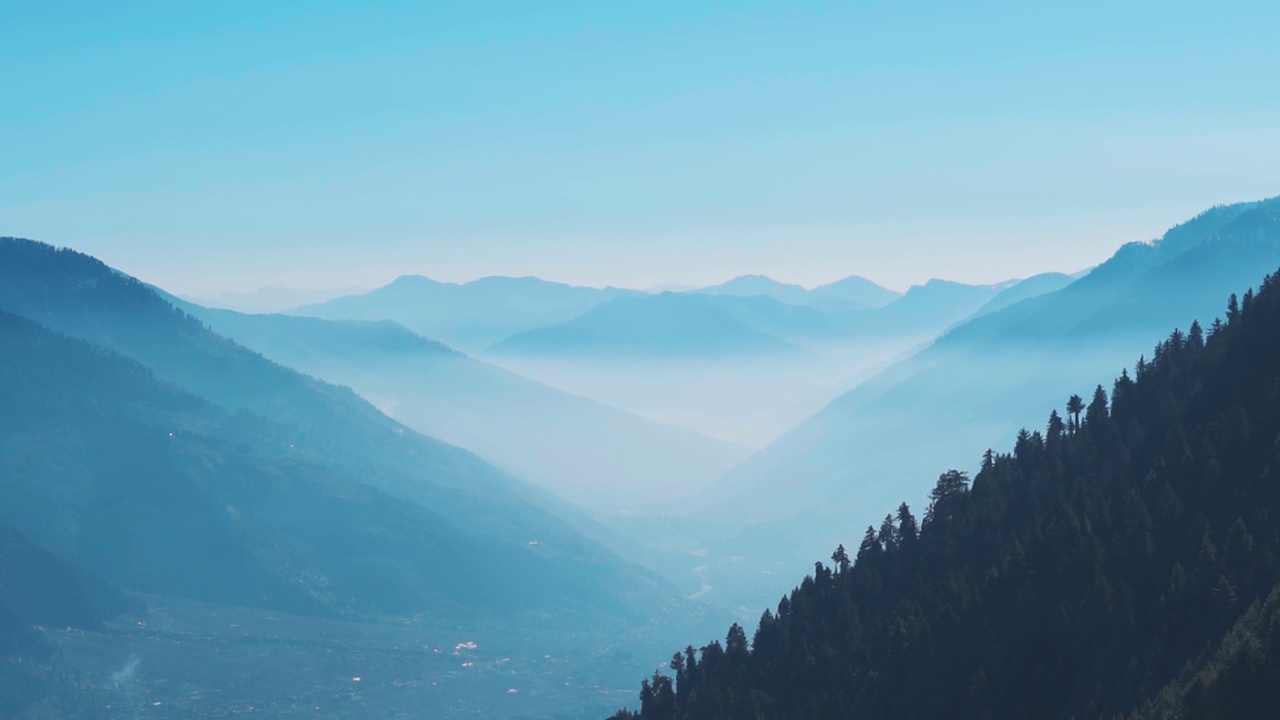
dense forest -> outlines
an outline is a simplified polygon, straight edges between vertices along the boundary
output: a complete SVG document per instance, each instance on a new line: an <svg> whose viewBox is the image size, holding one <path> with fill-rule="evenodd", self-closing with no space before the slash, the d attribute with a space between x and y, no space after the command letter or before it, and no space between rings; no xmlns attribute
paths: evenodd
<svg viewBox="0 0 1280 720"><path fill-rule="evenodd" d="M1087 399L1075 395L1039 429L1020 431L1011 453L987 452L976 478L953 470L941 475L919 520L905 503L866 533L855 553L840 548L773 609L765 611L750 642L745 628L734 624L725 640L674 654L668 672L658 672L642 682L639 711L620 710L614 719L873 718L1272 718L1280 702L1280 278L1268 276L1258 291L1230 297L1225 320L1174 332L1107 390L1098 386Z"/></svg>

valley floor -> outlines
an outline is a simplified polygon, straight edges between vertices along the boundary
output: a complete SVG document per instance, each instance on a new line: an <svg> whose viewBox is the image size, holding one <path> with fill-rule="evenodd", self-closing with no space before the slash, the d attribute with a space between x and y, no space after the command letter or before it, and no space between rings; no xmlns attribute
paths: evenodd
<svg viewBox="0 0 1280 720"><path fill-rule="evenodd" d="M555 632L533 621L518 629L478 624L445 627L422 619L386 619L368 622L307 618L259 610L216 607L152 597L147 617L123 619L99 632L45 629L58 651L58 665L85 694L80 703L96 707L95 716L106 718L211 718L240 717L517 718L560 719L600 717L624 704L635 692L634 678L650 672L659 649L634 636L607 643L574 633Z"/></svg>

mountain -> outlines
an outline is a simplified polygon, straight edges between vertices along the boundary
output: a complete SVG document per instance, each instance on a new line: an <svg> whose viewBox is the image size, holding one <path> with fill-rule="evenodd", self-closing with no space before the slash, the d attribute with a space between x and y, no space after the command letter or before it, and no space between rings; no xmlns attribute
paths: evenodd
<svg viewBox="0 0 1280 720"><path fill-rule="evenodd" d="M624 709L613 717L652 720L723 717L819 719L872 717L937 718L1103 717L1108 718L1268 718L1274 716L1280 666L1280 445L1280 278L1270 274L1258 290L1232 299L1225 324L1174 332L1107 392L1099 384L1076 414L1054 412L1033 432L1021 431L1010 453L988 453L974 480L954 469L940 475L919 522L906 503L881 505L885 520L862 534L848 526L847 538L863 537L855 553L842 546L775 607L764 612L749 643L746 629L735 623L724 640L675 653L669 674L658 671L642 683L639 714ZM1227 223L1212 233L1218 243L1239 232Z"/></svg>
<svg viewBox="0 0 1280 720"><path fill-rule="evenodd" d="M206 329L145 286L85 255L28 241L0 240L0 309L5 310L5 390L4 519L50 550L129 588L214 602L274 607L302 613L364 611L454 614L460 609L494 604L495 618L531 611L631 617L659 605L670 590L613 556L537 504L541 493L458 448L427 438L387 418L351 392L290 371Z"/></svg>
<svg viewBox="0 0 1280 720"><path fill-rule="evenodd" d="M782 283L762 275L743 275L717 285L700 288L694 292L700 294L737 296L741 297L756 296L769 297L784 303L795 305L808 304L809 292L800 285Z"/></svg>
<svg viewBox="0 0 1280 720"><path fill-rule="evenodd" d="M667 502L689 495L745 457L747 450L682 429L666 426L527 379L421 337L394 322L335 321L283 315L248 315L184 304L183 309L207 323L210 328L275 361L327 381L351 387L390 416L423 433L467 449L593 512L611 512Z"/></svg>
<svg viewBox="0 0 1280 720"><path fill-rule="evenodd" d="M891 332L936 333L964 319L1001 293L1000 286L988 285L972 285L937 279L933 279L921 285L911 287L904 295L877 311L862 311L861 316L867 318L860 329L863 333L873 329L881 332Z"/></svg>
<svg viewBox="0 0 1280 720"><path fill-rule="evenodd" d="M1076 279L1069 275L1053 272L1040 274L1014 283L1000 292L971 315L970 319L993 313L1028 299L1055 292L1066 287Z"/></svg>
<svg viewBox="0 0 1280 720"><path fill-rule="evenodd" d="M654 296L618 298L593 308L581 316L563 323L515 334L490 348L495 354L532 355L571 355L651 357L710 357L736 355L775 355L801 352L797 347L769 335L755 331L717 305L714 298L688 293L662 293Z"/></svg>
<svg viewBox="0 0 1280 720"><path fill-rule="evenodd" d="M487 359L524 376L668 424L682 426L719 439L755 448L763 447L887 363L933 339L940 331L964 319L999 292L998 288L935 281L916 288L883 308L826 312L807 305L790 305L768 296L669 294L614 301L566 323L517 336L494 347Z"/></svg>
<svg viewBox="0 0 1280 720"><path fill-rule="evenodd" d="M755 332L795 344L803 345L841 335L848 324L848 316L829 313L804 305L790 304L766 295L738 295L724 294L679 302L673 301L660 308L658 302L650 302L655 312L665 312L671 315L667 322L674 326L680 322L679 317L688 313L690 306L707 306L726 314L728 318Z"/></svg>
<svg viewBox="0 0 1280 720"><path fill-rule="evenodd" d="M1170 232L1177 242L1133 243L1120 248L1112 258L1068 286L953 325L935 341L859 383L729 472L684 508L691 518L710 511L734 520L735 528L701 540L712 572L704 579L715 588L707 600L747 608L779 593L777 577L788 568L798 568L837 541L851 517L862 523L878 522L878 509L900 497L922 497L928 489L921 481L942 466L976 470L975 448L994 447L1021 427L1036 427L1051 408L1062 406L1061 388L1097 386L1145 352L1171 327L1195 317L1207 322L1223 312L1220 299L1280 266L1280 230L1272 219L1280 203L1271 200L1213 209Z"/></svg>
<svg viewBox="0 0 1280 720"><path fill-rule="evenodd" d="M480 350L516 333L565 321L578 316L599 304L619 297L644 295L641 291L574 286L528 277L488 277L462 284L439 282L418 275L406 275L381 288L369 292L296 308L291 314L338 320L393 320L425 336L465 350Z"/></svg>
<svg viewBox="0 0 1280 720"><path fill-rule="evenodd" d="M761 275L743 275L718 285L702 288L692 291L701 294L740 297L763 296L791 305L814 307L825 312L838 312L882 307L899 298L902 294L880 286L860 276L852 276L808 290L799 285L782 283Z"/></svg>
<svg viewBox="0 0 1280 720"><path fill-rule="evenodd" d="M973 447L988 447L1060 404L1059 388L1095 385L1145 351L1170 327L1191 317L1210 319L1221 313L1220 298L1251 283L1280 263L1280 199L1213 209L1170 231L1159 243L1127 245L1086 276L1054 292L1038 295L993 312L975 311L974 319L958 324L918 354L895 365L830 403L825 409L725 476L724 482L707 492L720 505L726 496L735 498L734 509L757 518L775 518L830 502L833 496L847 507L883 504L888 492L902 493L901 478L918 477L936 465L969 466ZM792 486L785 507L766 493L784 479ZM927 432L931 442L904 457L903 449ZM1020 284L1004 292L1019 293Z"/></svg>
<svg viewBox="0 0 1280 720"><path fill-rule="evenodd" d="M530 509L524 517L473 523L461 513L459 504L479 499L440 497L411 503L370 487L298 446L304 441L291 428L222 408L161 382L139 364L6 313L0 317L0 334L7 350L2 364L6 410L0 441L7 449L1 462L3 519L54 552L130 590L215 603L277 609L299 614L428 612L457 618L482 609L499 617L525 611L571 609L618 612L614 584L631 585L625 570L553 520ZM501 497L479 512L494 516L504 509ZM503 557L520 558L520 571L501 569ZM518 595L503 591L513 582L524 587Z"/></svg>
<svg viewBox="0 0 1280 720"><path fill-rule="evenodd" d="M885 288L865 278L855 275L814 288L809 291L806 304L828 312L884 307L902 296L902 293Z"/></svg>
<svg viewBox="0 0 1280 720"><path fill-rule="evenodd" d="M306 304L318 304L334 299L364 292L364 288L318 289L302 289L269 286L246 292L223 292L187 298L188 301L211 307L254 313L280 312Z"/></svg>
<svg viewBox="0 0 1280 720"><path fill-rule="evenodd" d="M514 335L491 348L496 354L561 355L585 354L685 357L776 354L795 351L794 344L845 342L861 343L906 337L926 339L979 309L1000 292L995 286L974 286L934 279L880 308L827 312L805 305L794 305L769 294L741 294L663 293L655 296L621 298L599 306L567 322ZM754 283L757 276L746 277Z"/></svg>

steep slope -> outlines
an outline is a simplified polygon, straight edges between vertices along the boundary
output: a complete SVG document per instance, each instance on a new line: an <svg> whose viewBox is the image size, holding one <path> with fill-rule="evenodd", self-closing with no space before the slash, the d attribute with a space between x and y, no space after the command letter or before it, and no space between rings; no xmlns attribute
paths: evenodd
<svg viewBox="0 0 1280 720"><path fill-rule="evenodd" d="M923 285L911 287L904 295L877 311L863 311L861 317L867 318L856 327L858 332L894 332L919 334L923 333L934 334L965 318L998 295L1001 290L1000 286L972 285L937 279L933 279Z"/></svg>
<svg viewBox="0 0 1280 720"><path fill-rule="evenodd" d="M493 504L485 512L505 504L516 518L526 505L515 497L526 487L464 451L415 433L410 433L347 389L325 384L276 364L208 330L200 322L167 303L150 288L85 255L24 240L0 239L0 308L138 361L163 379L229 410L244 410L291 429L293 452L320 459L393 493L434 502L456 501L456 510L466 513L475 498L484 497Z"/></svg>
<svg viewBox="0 0 1280 720"><path fill-rule="evenodd" d="M1017 282L1003 290L971 315L969 320L993 313L1029 299L1055 292L1064 288L1076 280L1072 276L1061 273L1050 273L1039 274Z"/></svg>
<svg viewBox="0 0 1280 720"><path fill-rule="evenodd" d="M13 620L22 624L91 629L100 627L105 620L123 613L141 611L144 605L69 562L37 546L10 524L0 520L0 606L9 612Z"/></svg>
<svg viewBox="0 0 1280 720"><path fill-rule="evenodd" d="M483 349L515 333L569 320L604 302L623 296L640 296L643 292L613 288L597 288L574 286L528 277L487 277L463 284L438 282L422 276L407 275L371 292L296 308L292 314L339 320L393 320L423 335L469 351Z"/></svg>
<svg viewBox="0 0 1280 720"><path fill-rule="evenodd" d="M57 665L58 655L53 645L43 637L40 626L75 628L77 632L99 628L104 622L121 614L142 611L142 604L79 568L33 544L13 527L0 520L0 717L11 718L36 717L99 717L104 702L80 686Z"/></svg>
<svg viewBox="0 0 1280 720"><path fill-rule="evenodd" d="M1088 275L1058 291L1025 300L957 326L925 350L859 386L731 473L710 493L738 497L737 510L773 518L831 502L833 496L846 506L877 505L904 489L897 481L919 476L937 465L963 466L971 448L990 446L1059 403L1059 388L1096 384L1146 350L1165 329L1188 317L1212 318L1221 312L1220 297L1249 284L1280 263L1280 200L1212 210L1173 230L1160 243L1127 245ZM784 478L793 485L785 508L766 492Z"/></svg>
<svg viewBox="0 0 1280 720"><path fill-rule="evenodd" d="M569 500L595 512L609 512L666 502L693 493L746 456L747 450L681 429L665 426L553 388L468 357L389 322L336 321L281 315L248 315L185 304L184 309L209 324L212 329L280 363L331 382L349 386L380 407L388 415L421 432L472 451Z"/></svg>
<svg viewBox="0 0 1280 720"><path fill-rule="evenodd" d="M0 423L0 516L44 547L129 589L214 603L279 609L301 614L370 613L430 613L455 620L482 611L497 619L528 611L624 614L642 609L652 584L548 517L537 523L533 512L517 526L496 514L502 500L477 511L495 515L493 525L476 525L450 505L406 502L343 476L304 453L274 452L289 439L291 429L221 408L160 382L136 363L6 313L0 315L0 336L7 351L0 361L0 385L8 402Z"/></svg>
<svg viewBox="0 0 1280 720"><path fill-rule="evenodd" d="M1099 385L1077 416L1051 414L1043 432L1021 431L1010 454L988 454L970 489L965 473L949 470L939 478L920 524L905 503L865 533L854 558L841 547L792 593L763 615L750 644L744 628L733 625L725 641L675 655L674 679L657 673L642 686L640 717L649 720L725 717L818 718L894 717L933 718L1114 717L1168 718L1193 717L1269 718L1275 714L1276 597L1280 587L1280 279L1269 275L1258 292L1232 301L1226 323L1205 332L1197 323L1157 345L1152 358L1116 379L1110 396Z"/></svg>
<svg viewBox="0 0 1280 720"><path fill-rule="evenodd" d="M771 336L755 331L729 313L718 307L714 299L696 294L662 293L656 296L619 298L599 306L570 321L516 334L495 345L491 350L497 354L681 357L710 357L740 355L774 355L799 352L798 348Z"/></svg>
<svg viewBox="0 0 1280 720"><path fill-rule="evenodd" d="M86 410L82 415L102 421L77 431L85 440L57 453L41 451L43 442L62 449L57 427L31 428L20 415L4 414L13 434L38 433L12 445L5 461L33 463L35 483L63 451L86 465L89 478L133 477L145 488L173 472L191 480L171 487L210 515L195 523L145 504L139 511L160 530L225 529L228 505L244 516L256 506L265 518L300 523L288 508L309 504L314 517L346 522L353 553L361 532L387 537L373 546L390 550L400 536L420 569L443 563L417 579L425 593L387 594L414 602L428 598L437 582L453 589L455 598L467 597L468 575L447 572L454 558L473 558L480 587L520 602L516 582L503 578L502 553L534 552L540 559L540 582L569 604L607 613L660 602L664 591L531 501L542 494L462 450L419 435L382 415L352 392L302 376L207 330L196 320L173 308L147 287L87 256L28 241L0 240L0 306L134 359L176 387L163 414L110 422ZM36 530L71 533L60 542L71 543L78 524L56 520L64 504L43 493L51 516L37 527L18 525L41 544L74 560L69 546L42 537ZM87 393L85 402L131 406L160 392L154 379L143 383L148 390L121 395L121 380L97 384L111 402ZM298 544L299 552L315 552L347 530L317 537L304 525L289 531L315 542ZM69 387L93 381L96 365L86 360L62 381ZM376 577L381 549L363 559L350 558L353 584L363 566ZM174 425L195 436L192 445L168 443L166 425ZM42 358L59 358L49 341L32 342ZM220 488L213 504L195 501L207 486ZM254 501L224 502L221 493L248 492ZM305 585L291 582L292 593L312 602ZM273 536L265 535L267 559L276 558ZM215 483L204 476L220 468L229 475ZM148 543L142 546L163 553L169 545ZM117 373L127 377L144 371L135 366ZM245 542L245 553L264 549L255 542ZM283 576L269 572L261 582L274 582ZM38 394L32 396L33 412L43 406ZM176 581L171 575L159 573L155 582ZM57 420L75 426L77 414ZM241 552L248 568L259 561ZM402 526L394 534L383 522ZM209 576L210 591L222 588ZM248 585L260 575L246 573ZM87 546L86 553L109 544Z"/></svg>

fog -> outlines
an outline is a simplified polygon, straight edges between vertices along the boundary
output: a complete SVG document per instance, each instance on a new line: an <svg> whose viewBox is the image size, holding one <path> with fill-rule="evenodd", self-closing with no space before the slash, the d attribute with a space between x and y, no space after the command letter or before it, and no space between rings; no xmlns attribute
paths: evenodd
<svg viewBox="0 0 1280 720"><path fill-rule="evenodd" d="M668 425L687 428L716 439L754 449L763 448L847 390L929 338L903 337L855 343L806 346L805 353L779 357L733 357L709 358L659 357L631 358L611 356L585 358L499 355L488 356L488 361L530 378Z"/></svg>
<svg viewBox="0 0 1280 720"><path fill-rule="evenodd" d="M704 644L735 619L748 627L840 544L851 549L903 501L921 518L935 480L948 469L976 472L987 450L1009 454L1022 430L1042 432L1052 411L1065 416L1068 397L1106 392L1172 331L1204 338L1237 294L1280 266L1274 201L1213 209L1176 228L1159 242L1130 244L1081 278L1054 273L985 287L934 281L870 305L756 278L701 292L650 294L574 287L530 279L453 285L416 281L283 314L243 313L186 302L82 254L26 240L0 239L0 389L7 401L0 426L0 644L24 659L0 690L24 699L59 697L73 717L107 706L129 716L251 711L391 715L426 706L441 716L599 717L629 700L635 683L680 647ZM433 326L464 340L457 348L427 333ZM457 298L483 299L452 318Z"/></svg>

